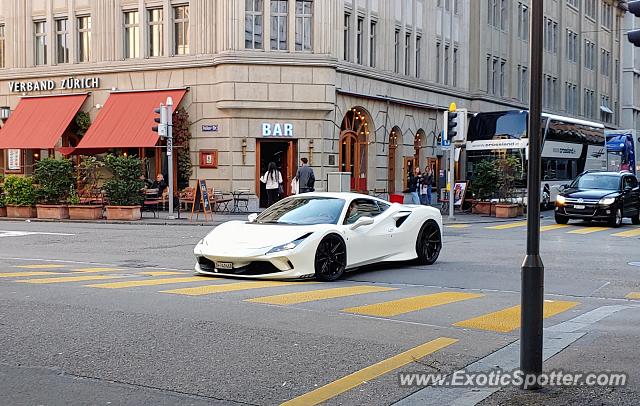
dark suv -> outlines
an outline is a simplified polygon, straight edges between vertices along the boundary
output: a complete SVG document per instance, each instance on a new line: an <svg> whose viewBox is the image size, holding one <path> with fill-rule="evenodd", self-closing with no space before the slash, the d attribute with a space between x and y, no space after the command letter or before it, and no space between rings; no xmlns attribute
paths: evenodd
<svg viewBox="0 0 640 406"><path fill-rule="evenodd" d="M634 175L627 172L604 172L588 171L578 176L569 186L562 189L556 200L555 211L555 219L558 224L567 224L570 219L574 219L607 221L611 227L619 227L624 217L629 217L634 224L640 224L640 190L638 181Z"/></svg>

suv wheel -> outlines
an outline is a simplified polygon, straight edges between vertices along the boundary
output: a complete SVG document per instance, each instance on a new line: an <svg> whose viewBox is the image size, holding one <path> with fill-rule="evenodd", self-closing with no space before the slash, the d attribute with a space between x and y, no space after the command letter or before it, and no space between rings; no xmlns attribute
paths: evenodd
<svg viewBox="0 0 640 406"><path fill-rule="evenodd" d="M568 217L561 215L560 215L556 213L555 216L555 220L557 224L567 224L569 220Z"/></svg>
<svg viewBox="0 0 640 406"><path fill-rule="evenodd" d="M622 224L623 217L622 216L622 212L621 208L618 207L613 215L609 220L609 226L616 228L621 226Z"/></svg>

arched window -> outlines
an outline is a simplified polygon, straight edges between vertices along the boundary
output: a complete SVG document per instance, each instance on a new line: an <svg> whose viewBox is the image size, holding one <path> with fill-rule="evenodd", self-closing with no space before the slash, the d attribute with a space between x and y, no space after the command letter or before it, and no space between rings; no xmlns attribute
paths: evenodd
<svg viewBox="0 0 640 406"><path fill-rule="evenodd" d="M373 123L368 112L364 109L360 107L354 107L344 116L341 127L340 140L340 172L351 172L351 190L367 192L367 162L369 138L371 131L375 131Z"/></svg>
<svg viewBox="0 0 640 406"><path fill-rule="evenodd" d="M388 193L392 194L396 192L396 174L397 160L396 156L398 144L398 138L402 139L401 136L401 132L398 127L394 127L389 135L388 168L388 173L387 177L388 181Z"/></svg>

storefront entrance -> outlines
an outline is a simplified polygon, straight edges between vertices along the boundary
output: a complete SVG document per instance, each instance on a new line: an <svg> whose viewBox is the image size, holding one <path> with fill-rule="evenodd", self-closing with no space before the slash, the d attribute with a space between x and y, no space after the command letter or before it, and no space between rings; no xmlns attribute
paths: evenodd
<svg viewBox="0 0 640 406"><path fill-rule="evenodd" d="M282 140L258 139L256 148L257 152L256 167L256 193L259 198L259 203L261 208L267 207L267 197L265 184L260 181L260 177L266 172L270 162L274 162L281 173L283 178L283 186L286 197L291 194L291 188L290 184L297 171L297 140Z"/></svg>

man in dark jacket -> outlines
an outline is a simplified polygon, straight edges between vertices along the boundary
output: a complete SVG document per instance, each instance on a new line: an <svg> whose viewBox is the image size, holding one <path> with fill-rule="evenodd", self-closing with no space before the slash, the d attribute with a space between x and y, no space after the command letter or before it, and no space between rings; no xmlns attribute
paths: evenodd
<svg viewBox="0 0 640 406"><path fill-rule="evenodd" d="M308 166L308 159L304 157L301 160L301 164L297 171L296 176L299 186L299 193L314 192L315 176L312 168Z"/></svg>

